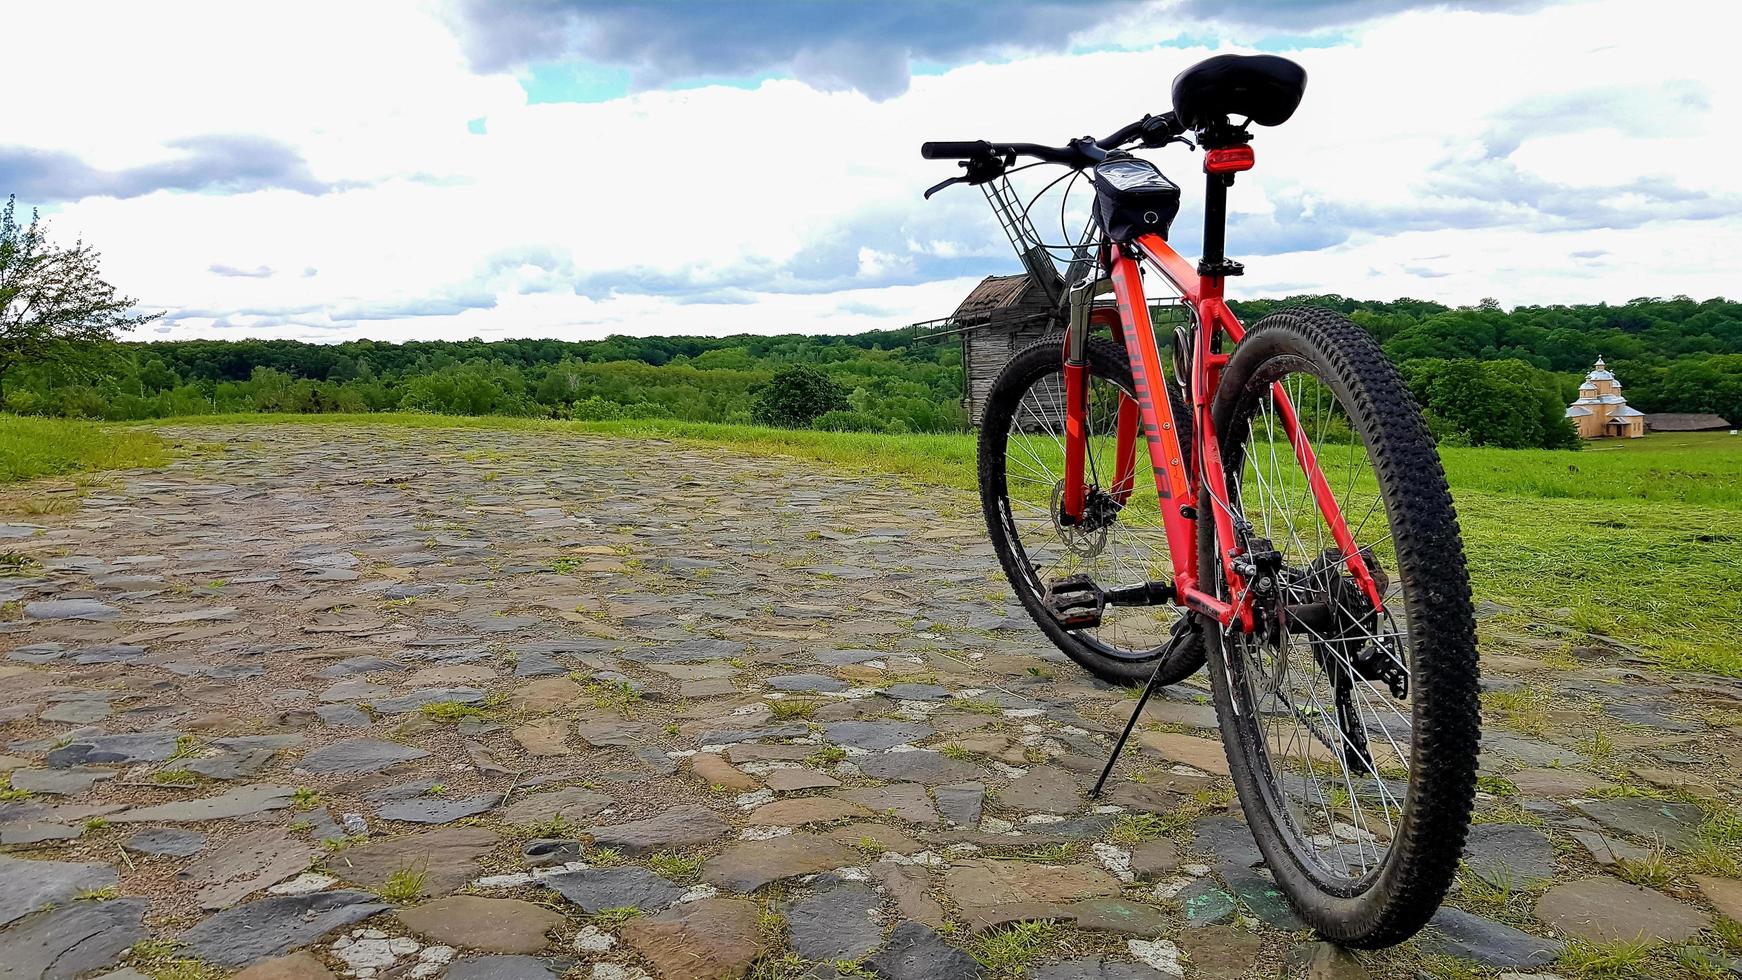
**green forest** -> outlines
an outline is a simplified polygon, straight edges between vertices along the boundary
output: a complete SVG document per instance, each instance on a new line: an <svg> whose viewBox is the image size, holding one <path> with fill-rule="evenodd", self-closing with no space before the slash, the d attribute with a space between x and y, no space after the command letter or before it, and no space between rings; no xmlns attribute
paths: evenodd
<svg viewBox="0 0 1742 980"><path fill-rule="evenodd" d="M467 415L506 415L588 420L655 418L893 432L947 432L965 428L959 340L907 329L843 336L613 337L584 343L549 340L318 344L272 340L107 343L71 356L19 363L4 374L0 405L15 414L117 420L238 412L374 412L404 410ZM1348 315L1383 344L1428 412L1436 436L1449 444L1539 448L1577 444L1561 414L1593 360L1603 355L1625 385L1630 404L1646 412L1712 412L1742 422L1742 302L1644 298L1621 304L1501 308L1491 301L1455 308L1418 300L1361 301L1328 294L1233 303L1245 323L1296 302L1327 306Z"/></svg>

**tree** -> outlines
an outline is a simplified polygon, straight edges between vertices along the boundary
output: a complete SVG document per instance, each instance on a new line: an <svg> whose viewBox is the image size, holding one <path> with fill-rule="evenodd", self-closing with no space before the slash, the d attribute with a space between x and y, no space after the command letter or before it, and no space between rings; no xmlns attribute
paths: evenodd
<svg viewBox="0 0 1742 980"><path fill-rule="evenodd" d="M69 248L58 248L50 242L40 216L33 212L30 224L21 228L15 220L15 197L10 197L0 215L0 401L4 401L4 376L20 363L62 360L80 349L115 339L118 334L162 315L130 315L136 300L123 296L99 275L99 254L80 240Z"/></svg>
<svg viewBox="0 0 1742 980"><path fill-rule="evenodd" d="M813 367L800 365L781 370L758 392L751 415L757 424L793 428L807 427L825 412L849 410L846 391L827 375Z"/></svg>
<svg viewBox="0 0 1742 980"><path fill-rule="evenodd" d="M1430 425L1440 437L1454 436L1470 445L1491 445L1506 448L1578 448L1576 432L1564 417L1564 404L1556 388L1554 376L1518 359L1493 361L1424 359L1406 363L1403 374L1413 395L1430 415Z"/></svg>
<svg viewBox="0 0 1742 980"><path fill-rule="evenodd" d="M154 395L160 392L175 389L180 383L180 378L161 358L151 357L144 360L139 364L138 375L143 394Z"/></svg>

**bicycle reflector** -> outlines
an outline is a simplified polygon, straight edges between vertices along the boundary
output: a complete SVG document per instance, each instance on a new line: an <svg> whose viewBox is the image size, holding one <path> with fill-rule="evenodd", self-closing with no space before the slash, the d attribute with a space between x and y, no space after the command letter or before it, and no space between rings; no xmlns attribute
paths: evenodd
<svg viewBox="0 0 1742 980"><path fill-rule="evenodd" d="M1250 170L1254 165L1254 154L1250 145L1229 146L1207 150L1204 159L1204 172L1211 174L1230 173Z"/></svg>

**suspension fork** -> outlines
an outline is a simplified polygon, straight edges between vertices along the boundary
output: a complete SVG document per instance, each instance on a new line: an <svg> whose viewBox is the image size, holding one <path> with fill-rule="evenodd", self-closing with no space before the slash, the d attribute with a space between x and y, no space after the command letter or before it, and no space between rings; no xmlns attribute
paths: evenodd
<svg viewBox="0 0 1742 980"><path fill-rule="evenodd" d="M1111 289L1110 282L1089 276L1071 285L1069 296L1069 316L1063 351L1064 394L1065 398L1064 482L1060 519L1062 524L1073 525L1082 521L1086 493L1085 476L1088 432L1087 411L1087 344L1094 297ZM1125 407L1122 400L1120 408L1120 441L1116 464L1115 487L1125 486L1125 495L1129 496L1130 476L1129 453L1124 441Z"/></svg>
<svg viewBox="0 0 1742 980"><path fill-rule="evenodd" d="M1134 395L1122 390L1119 395L1116 420L1114 470L1110 487L1110 495L1115 503L1122 507L1127 504L1135 488L1137 450L1142 431L1141 406ZM1128 340L1118 309L1102 306L1090 308L1089 325L1107 327L1123 348ZM1101 280L1097 288L1098 293L1112 291L1111 280Z"/></svg>
<svg viewBox="0 0 1742 980"><path fill-rule="evenodd" d="M1135 470L1137 439L1141 430L1141 409L1139 403L1131 396L1121 392L1118 409L1116 435L1116 468L1112 491L1113 500L1123 507L1127 503L1135 487Z"/></svg>

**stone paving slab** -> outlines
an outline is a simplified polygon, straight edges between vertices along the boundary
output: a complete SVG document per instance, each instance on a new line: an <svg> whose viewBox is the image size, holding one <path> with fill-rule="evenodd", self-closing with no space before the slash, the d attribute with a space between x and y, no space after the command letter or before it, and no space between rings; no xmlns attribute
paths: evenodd
<svg viewBox="0 0 1742 980"><path fill-rule="evenodd" d="M1156 701L1104 801L1084 793L1130 701L1072 668L1029 624L1001 581L973 497L682 445L550 433L284 425L170 430L197 449L163 470L114 474L68 512L0 526L11 560L0 639L0 976L138 978L187 957L258 980L314 978L981 977L989 943L1015 922L1050 922L1016 976L1130 978L1169 976L1406 976L1452 962L1468 976L1553 972L1566 941L1641 937L1660 946L1652 976L1732 958L1739 899L1735 810L1742 750L1742 683L1648 668L1606 639L1483 604L1486 688L1511 697L1490 704L1478 819L1462 881L1428 933L1395 951L1352 954L1313 940L1275 887L1232 798L1202 676Z"/></svg>

